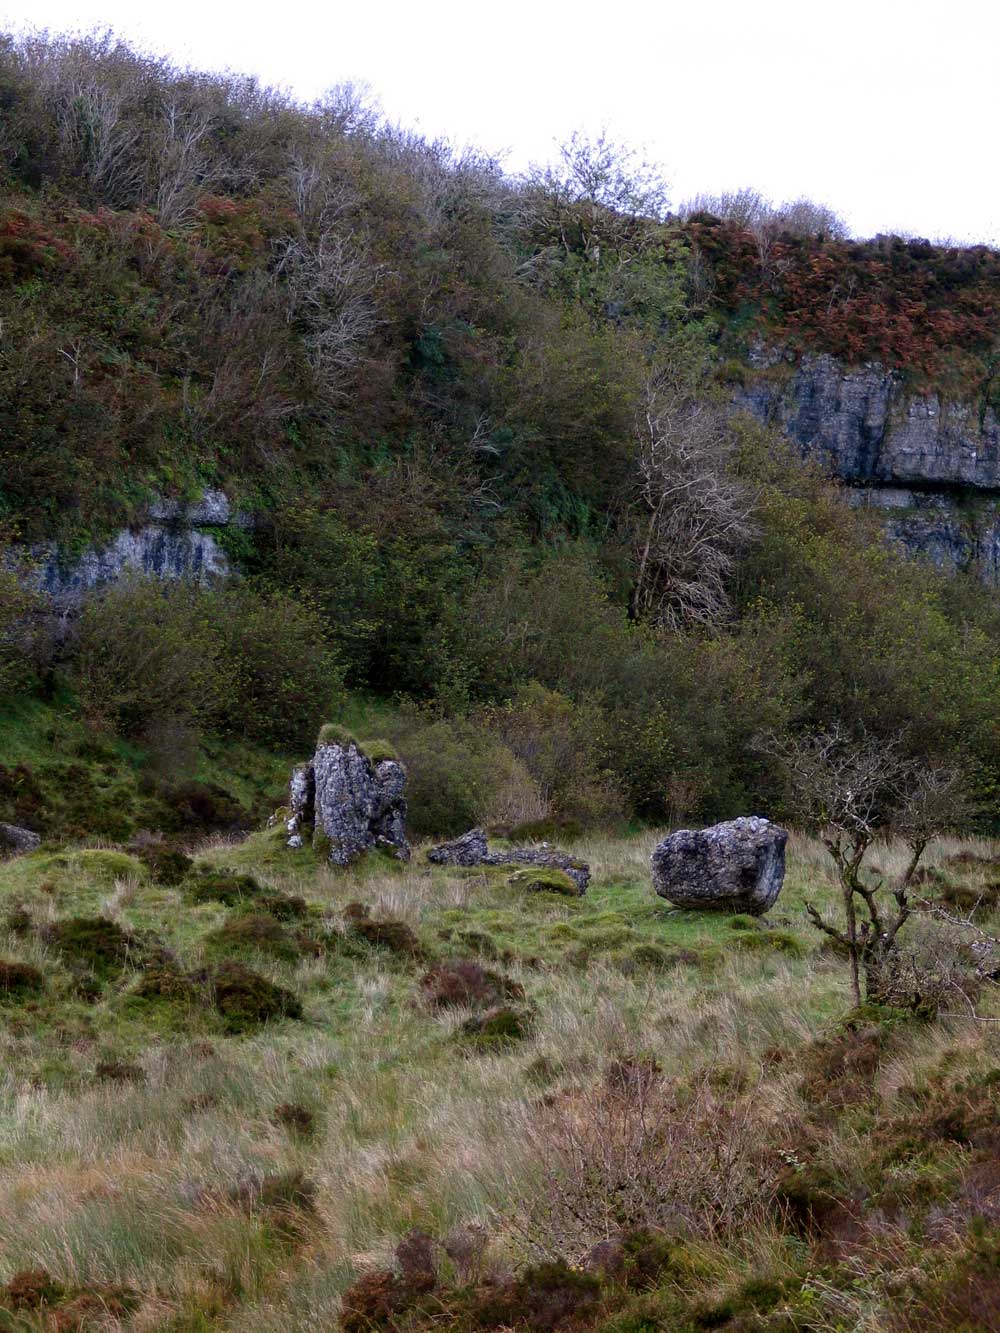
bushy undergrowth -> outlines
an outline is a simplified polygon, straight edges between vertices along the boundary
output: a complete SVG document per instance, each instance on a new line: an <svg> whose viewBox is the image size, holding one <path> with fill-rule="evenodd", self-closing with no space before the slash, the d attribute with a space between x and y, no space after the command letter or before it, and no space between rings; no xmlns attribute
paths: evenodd
<svg viewBox="0 0 1000 1333"><path fill-rule="evenodd" d="M108 37L21 37L0 45L4 122L0 263L8 338L0 369L0 541L6 553L39 539L59 541L64 562L119 527L142 523L154 493L185 502L218 485L256 521L218 531L243 579L225 590L123 585L89 601L70 640L54 638L6 571L0 578L0 696L42 692L144 748L158 777L196 764L200 745L237 735L304 753L322 722L347 711L341 686L410 701L384 734L409 764L414 831L442 836L472 825L596 828L629 817L704 820L780 803L781 787L755 738L840 721L883 737L901 732L916 757L965 767L988 821L995 808L998 629L995 611L969 580L950 584L908 562L770 431L719 414L733 355L760 332L855 359L877 354L913 373L985 380L1000 302L995 254L890 240L858 245L825 231L822 214L800 209L765 254L749 231L702 215L670 219L661 188L609 143L576 141L557 170L512 179L484 156L462 155L391 126L346 92L310 109L236 76L193 76ZM127 824L170 832L161 820L138 823L98 800L92 832L118 838ZM663 439L647 441L649 421L673 422Z"/></svg>

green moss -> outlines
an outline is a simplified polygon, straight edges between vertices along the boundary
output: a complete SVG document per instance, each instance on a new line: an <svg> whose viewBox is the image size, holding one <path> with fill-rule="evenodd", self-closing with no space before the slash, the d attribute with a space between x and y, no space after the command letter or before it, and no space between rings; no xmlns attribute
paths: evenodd
<svg viewBox="0 0 1000 1333"><path fill-rule="evenodd" d="M515 871L508 878L508 885L512 888L531 893L545 892L574 897L580 896L577 884L565 871L556 868L529 866Z"/></svg>
<svg viewBox="0 0 1000 1333"><path fill-rule="evenodd" d="M741 950L764 953L771 952L784 954L797 957L803 955L806 951L801 941L789 931L760 929L755 931L740 931L732 941L732 946Z"/></svg>
<svg viewBox="0 0 1000 1333"><path fill-rule="evenodd" d="M360 742L360 747L364 753L373 764L386 760L399 761L399 756L394 746L387 739L381 738L370 739Z"/></svg>
<svg viewBox="0 0 1000 1333"><path fill-rule="evenodd" d="M332 723L325 723L321 727L317 736L317 747L328 745L339 745L346 746L352 744L360 747L356 737L346 728L338 724Z"/></svg>

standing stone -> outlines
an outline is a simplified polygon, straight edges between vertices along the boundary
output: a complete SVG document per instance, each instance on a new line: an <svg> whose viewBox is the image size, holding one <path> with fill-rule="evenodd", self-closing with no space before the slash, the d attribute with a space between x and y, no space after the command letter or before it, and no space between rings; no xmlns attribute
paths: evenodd
<svg viewBox="0 0 1000 1333"><path fill-rule="evenodd" d="M393 849L400 859L409 860L410 849L405 830L406 826L407 806L405 795L406 772L401 763L393 759L383 759L373 767L376 785L376 807L372 828L376 844Z"/></svg>
<svg viewBox="0 0 1000 1333"><path fill-rule="evenodd" d="M664 839L652 853L652 878L655 892L679 907L761 915L773 905L782 887L785 865L786 830L761 817L743 817L698 831L681 830Z"/></svg>
<svg viewBox="0 0 1000 1333"><path fill-rule="evenodd" d="M287 846L298 849L311 839L314 846L324 846L333 865L344 866L375 847L390 850L401 860L409 860L410 848L406 836L405 768L398 761L386 758L375 765L353 739L319 744L312 761L293 768L289 786L289 813L286 819Z"/></svg>
<svg viewBox="0 0 1000 1333"><path fill-rule="evenodd" d="M303 829L312 830L315 816L315 777L312 763L297 765L292 772L289 787L289 801L290 815L286 822L286 828L289 834L287 845L292 848L298 848L304 845Z"/></svg>

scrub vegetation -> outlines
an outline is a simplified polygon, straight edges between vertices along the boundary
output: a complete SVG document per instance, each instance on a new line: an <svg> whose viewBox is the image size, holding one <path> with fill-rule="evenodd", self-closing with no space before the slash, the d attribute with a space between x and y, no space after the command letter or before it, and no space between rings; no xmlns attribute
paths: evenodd
<svg viewBox="0 0 1000 1333"><path fill-rule="evenodd" d="M877 360L912 386L995 410L1000 281L997 253L890 237L852 241L830 212L801 200L774 210L749 191L673 211L655 171L606 138L570 140L555 165L512 178L493 161L394 127L350 87L305 108L249 79L178 69L113 38L0 37L0 821L39 834L41 846L0 861L0 1329L405 1333L470 1330L889 1333L1000 1328L999 1003L1000 618L994 597L968 574L947 579L887 540L880 524L772 430L731 409L755 348L779 347L775 378L808 353ZM268 819L319 740L404 764L412 861L372 853L343 871ZM665 829L754 813L792 825L785 889L767 918L676 911L650 889L649 854ZM38 556L73 562L166 502L193 505L218 489L247 520L214 529L234 577L185 583L132 576L102 585L64 616L35 587ZM479 825L497 849L553 839L592 868L585 896L561 870L432 866L427 845Z"/></svg>

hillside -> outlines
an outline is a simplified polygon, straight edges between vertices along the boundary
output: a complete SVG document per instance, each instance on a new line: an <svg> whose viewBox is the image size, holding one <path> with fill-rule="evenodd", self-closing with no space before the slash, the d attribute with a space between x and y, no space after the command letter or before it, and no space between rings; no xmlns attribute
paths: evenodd
<svg viewBox="0 0 1000 1333"><path fill-rule="evenodd" d="M7 698L51 701L178 780L192 776L200 747L239 737L292 755L356 697L404 703L392 734L437 812L417 816L420 833L455 833L463 822L585 824L628 817L709 819L783 802L780 777L754 746L762 734L795 734L839 720L969 771L984 828L994 821L997 629L994 601L973 586L997 565L992 510L997 256L887 238L855 243L809 206L744 224L706 214L670 215L660 184L623 149L574 139L558 166L520 178L384 123L349 89L310 109L239 78L193 75L113 41L37 38L6 41L2 59L4 181L0 236L4 341L0 345L0 614L4 630L0 685ZM884 543L878 505L888 506L891 530L961 577L947 582ZM871 496L875 514L853 513L802 452ZM16 817L9 762L0 816ZM514 810L507 794L515 770L526 794ZM577 757L573 779L557 756L568 745Z"/></svg>
<svg viewBox="0 0 1000 1333"><path fill-rule="evenodd" d="M0 1215L0 1331L429 1331L907 1333L1000 1330L997 1047L1000 904L1000 254L900 237L850 238L833 213L803 200L775 209L748 191L682 208L629 149L574 136L555 164L520 174L390 124L350 87L307 107L248 78L179 69L116 38L0 37ZM650 855L667 832L749 816L789 858L783 890L766 914L680 908L653 892ZM431 845L478 828L492 838L490 862L450 866L427 859ZM586 894L555 870L550 842L590 864ZM333 825L355 818L366 840L351 850ZM726 865L748 889L757 860Z"/></svg>
<svg viewBox="0 0 1000 1333"><path fill-rule="evenodd" d="M14 954L38 981L5 997L5 1102L0 1253L10 1328L333 1329L347 1290L343 1329L678 1329L995 1328L995 1029L954 1016L933 1022L871 1010L845 1019L845 968L804 921L804 898L832 908L836 892L822 847L803 838L794 845L786 889L769 920L673 912L648 889L649 832L639 837L580 841L596 875L584 900L512 890L504 871L380 865L344 872L324 868L309 849L288 853L272 833L202 847L194 870L101 848L38 853L0 868L7 958ZM995 849L943 842L928 863L932 877L981 893ZM206 967L216 978L217 1007L201 1002ZM235 986L248 967L257 988L249 998Z"/></svg>

